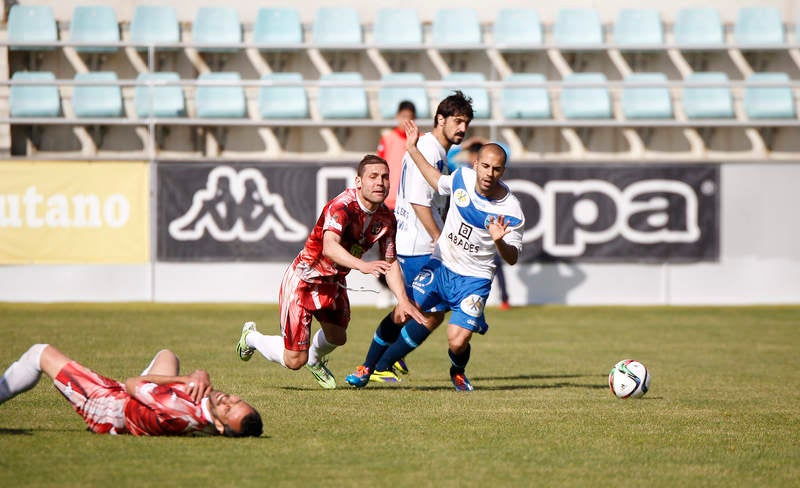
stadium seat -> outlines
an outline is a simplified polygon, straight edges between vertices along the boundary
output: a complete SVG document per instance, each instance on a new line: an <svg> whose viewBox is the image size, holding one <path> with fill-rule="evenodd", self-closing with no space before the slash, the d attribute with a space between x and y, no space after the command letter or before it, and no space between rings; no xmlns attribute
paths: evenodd
<svg viewBox="0 0 800 488"><path fill-rule="evenodd" d="M317 9L312 26L313 38L314 43L321 46L330 45L361 45L362 41L362 29L357 12L354 8L348 7L322 7Z"/></svg>
<svg viewBox="0 0 800 488"><path fill-rule="evenodd" d="M120 41L119 29L115 9L110 6L75 6L70 23L70 39L74 42L98 43L97 45L76 47L76 51L88 53L108 53L118 51L118 46L103 46L102 43L107 42L116 43Z"/></svg>
<svg viewBox="0 0 800 488"><path fill-rule="evenodd" d="M247 115L244 91L239 83L241 79L239 72L215 72L213 73L203 73L198 76L198 84L195 97L195 105L197 117L204 118L242 118ZM201 85L205 82L217 82L217 84ZM225 82L230 82L226 86Z"/></svg>
<svg viewBox="0 0 800 488"><path fill-rule="evenodd" d="M735 116L730 88L722 85L728 82L727 74L720 72L704 72L702 73L694 73L688 76L685 81L715 84L707 87L702 86L686 87L683 92L683 106L687 117L691 119L718 118L731 118Z"/></svg>
<svg viewBox="0 0 800 488"><path fill-rule="evenodd" d="M382 86L378 92L378 103L380 116L385 119L390 119L395 117L399 103L407 99L415 104L417 118L425 118L429 117L428 97L423 86L425 79L421 73L391 73L382 76L382 82L409 82L410 86Z"/></svg>
<svg viewBox="0 0 800 488"><path fill-rule="evenodd" d="M676 44L683 47L706 46L714 47L723 45L724 41L722 21L718 10L714 8L682 8L678 12L673 28L674 35Z"/></svg>
<svg viewBox="0 0 800 488"><path fill-rule="evenodd" d="M389 47L396 46L400 47L417 46L421 46L423 41L422 28L419 18L415 9L411 8L382 8L377 10L373 36L375 44Z"/></svg>
<svg viewBox="0 0 800 488"><path fill-rule="evenodd" d="M469 8L443 8L436 11L433 22L432 29L432 39L433 45L439 48L453 48L457 49L462 46L474 45L482 43L481 29L476 10Z"/></svg>
<svg viewBox="0 0 800 488"><path fill-rule="evenodd" d="M242 31L238 13L233 7L202 7L197 10L192 27L192 42L200 44L240 44L242 40ZM196 48L198 52L235 52L238 48L232 47L220 47L200 46Z"/></svg>
<svg viewBox="0 0 800 488"><path fill-rule="evenodd" d="M301 73L275 73L262 75L261 80L276 82L276 85L268 85L260 87L258 100L259 112L262 119L307 118L309 114L306 92L303 86L296 85L288 86L279 86L280 81L303 82Z"/></svg>
<svg viewBox="0 0 800 488"><path fill-rule="evenodd" d="M137 5L134 11L134 14L130 24L130 36L131 42L144 45L135 47L139 50L148 50L146 45L153 44L167 44L180 42L180 31L175 8L170 6L142 5Z"/></svg>
<svg viewBox="0 0 800 488"><path fill-rule="evenodd" d="M366 92L363 86L320 86L318 100L320 115L326 119L348 119L369 118L369 112ZM341 72L323 75L320 79L321 82L344 82L348 83L363 82L362 74L355 72Z"/></svg>
<svg viewBox="0 0 800 488"><path fill-rule="evenodd" d="M515 83L540 83L546 81L545 75L536 73L515 73L507 76L504 80L508 85L502 90L500 103L503 116L507 119L542 119L551 117L551 110L548 92L546 87L514 86Z"/></svg>
<svg viewBox="0 0 800 488"><path fill-rule="evenodd" d="M269 8L263 7L258 10L255 22L253 28L253 42L257 44L302 45L303 41L303 35L301 21L299 13L296 8L283 8L275 7Z"/></svg>
<svg viewBox="0 0 800 488"><path fill-rule="evenodd" d="M46 5L22 5L16 4L11 6L8 16L7 29L7 36L9 43L24 42L24 43L39 42L49 43L58 41L58 35L56 23L52 8ZM44 46L30 45L26 46L10 46L11 50L31 51L36 50L54 50L55 46Z"/></svg>
<svg viewBox="0 0 800 488"><path fill-rule="evenodd" d="M123 115L123 108L121 90L120 86L116 83L118 78L116 72L106 71L75 74L74 78L75 84L72 97L72 106L76 117L119 117ZM107 81L112 83L106 85L91 84L83 85L77 83L83 81L92 82Z"/></svg>
<svg viewBox="0 0 800 488"><path fill-rule="evenodd" d="M60 113L60 99L57 85L40 85L32 86L12 85L10 89L9 100L10 116L15 117L58 117ZM33 72L21 71L13 74L12 81L52 81L56 79L52 72Z"/></svg>
<svg viewBox="0 0 800 488"><path fill-rule="evenodd" d="M584 87L563 87L560 96L560 103L564 117L568 119L603 119L612 117L611 101L608 88L604 86ZM607 83L605 75L601 73L574 73L565 77L563 81L569 83Z"/></svg>
<svg viewBox="0 0 800 488"><path fill-rule="evenodd" d="M493 41L496 47L502 50L507 50L512 47L522 48L541 45L543 39L541 23L539 16L536 10L523 8L516 8L514 9L503 9L499 10L495 21L493 25Z"/></svg>
<svg viewBox="0 0 800 488"><path fill-rule="evenodd" d="M784 40L784 30L780 11L774 7L745 7L739 9L737 18L734 28L734 38L737 44L741 47L745 47L749 45L768 46L779 46L783 44Z"/></svg>
<svg viewBox="0 0 800 488"><path fill-rule="evenodd" d="M795 104L788 74L781 72L772 72L770 73L754 73L748 78L747 82L774 82L778 84L782 83L785 85L772 87L764 86L746 86L744 94L744 107L749 119L796 118Z"/></svg>
<svg viewBox="0 0 800 488"><path fill-rule="evenodd" d="M625 86L622 91L621 102L624 115L628 119L665 119L673 117L673 109L669 90L667 86L650 87L636 86ZM625 82L647 83L645 82L664 83L668 81L666 75L662 73L632 73L625 78Z"/></svg>
<svg viewBox="0 0 800 488"><path fill-rule="evenodd" d="M621 9L618 13L614 25L614 44L620 47L631 46L641 47L648 46L658 47L663 45L664 41L663 29L659 13L656 9Z"/></svg>
<svg viewBox="0 0 800 488"><path fill-rule="evenodd" d="M185 116L185 104L182 88L178 85L159 85L153 86L137 85L134 94L134 105L137 116L141 118L154 117L172 118ZM152 73L140 73L136 81L179 81L179 75L174 72L156 72Z"/></svg>
<svg viewBox="0 0 800 488"><path fill-rule="evenodd" d="M603 35L603 28L598 14L596 10L589 8L578 8L574 9L559 9L553 29L554 42L559 45L572 45L587 46L600 45L604 42Z"/></svg>
<svg viewBox="0 0 800 488"><path fill-rule="evenodd" d="M448 82L447 86L441 91L441 99L451 95L454 90L460 90L467 96L472 98L474 115L475 118L491 118L491 109L489 93L486 89L480 86L461 86L465 83L485 83L485 77L482 73L474 72L454 72L443 77L443 81Z"/></svg>

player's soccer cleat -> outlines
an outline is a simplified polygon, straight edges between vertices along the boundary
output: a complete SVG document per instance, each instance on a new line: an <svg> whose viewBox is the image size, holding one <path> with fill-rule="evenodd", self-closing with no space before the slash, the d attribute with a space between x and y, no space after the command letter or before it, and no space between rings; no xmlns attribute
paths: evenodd
<svg viewBox="0 0 800 488"><path fill-rule="evenodd" d="M249 321L243 324L241 335L236 347L237 353L241 361L249 361L255 352L255 348L248 346L246 342L247 335L251 332L256 331L256 323Z"/></svg>
<svg viewBox="0 0 800 488"><path fill-rule="evenodd" d="M324 359L315 365L306 364L306 368L311 371L319 385L325 389L336 389L336 384L335 379L332 373L327 367L327 359Z"/></svg>
<svg viewBox="0 0 800 488"><path fill-rule="evenodd" d="M357 367L355 372L349 375L345 379L345 381L352 386L359 388L366 386L369 381L371 374L371 369L365 366L361 365Z"/></svg>
<svg viewBox="0 0 800 488"><path fill-rule="evenodd" d="M393 371L389 370L385 371L373 371L369 378L369 381L387 383L397 383L402 381Z"/></svg>
<svg viewBox="0 0 800 488"><path fill-rule="evenodd" d="M395 371L401 374L405 375L409 373L409 370L407 365L403 358L400 359L394 363L393 367Z"/></svg>
<svg viewBox="0 0 800 488"><path fill-rule="evenodd" d="M464 373L457 373L453 375L452 374L451 379L455 387L456 391L472 391L473 387Z"/></svg>

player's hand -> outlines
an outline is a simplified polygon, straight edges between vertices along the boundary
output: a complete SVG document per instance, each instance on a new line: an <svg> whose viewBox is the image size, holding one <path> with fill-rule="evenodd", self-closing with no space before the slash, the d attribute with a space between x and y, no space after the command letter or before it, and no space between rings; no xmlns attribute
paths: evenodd
<svg viewBox="0 0 800 488"><path fill-rule="evenodd" d="M407 299L405 300L399 301L393 312L392 320L398 324L405 323L410 318L421 324L427 325L429 319L420 311L418 307L413 301Z"/></svg>
<svg viewBox="0 0 800 488"><path fill-rule="evenodd" d="M361 273L373 275L377 278L387 273L391 266L391 263L383 260L378 260L376 261L372 261L364 262L358 269Z"/></svg>
<svg viewBox="0 0 800 488"><path fill-rule="evenodd" d="M492 237L493 241L497 241L501 239L511 231L509 228L509 220L508 222L502 214L496 218L492 217L489 218L489 224L487 229Z"/></svg>
<svg viewBox="0 0 800 488"><path fill-rule="evenodd" d="M192 398L195 403L199 403L202 398L208 396L211 391L211 383L209 374L203 370L196 370L189 375L186 384L186 392L193 397Z"/></svg>
<svg viewBox="0 0 800 488"><path fill-rule="evenodd" d="M413 120L403 120L403 127L405 131L407 139L407 148L409 151L415 149L419 138L419 130L417 126Z"/></svg>

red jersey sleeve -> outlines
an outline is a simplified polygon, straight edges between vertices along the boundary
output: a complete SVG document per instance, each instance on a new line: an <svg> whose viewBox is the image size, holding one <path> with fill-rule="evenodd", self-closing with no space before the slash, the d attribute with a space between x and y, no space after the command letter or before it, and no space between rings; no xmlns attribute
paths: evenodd
<svg viewBox="0 0 800 488"><path fill-rule="evenodd" d="M141 381L136 384L132 397L133 401L129 401L126 407L126 419L130 433L137 435L181 435L189 432L202 431L214 432L209 423L205 418L201 406L193 402L190 396L186 393L182 384L177 383L162 385Z"/></svg>

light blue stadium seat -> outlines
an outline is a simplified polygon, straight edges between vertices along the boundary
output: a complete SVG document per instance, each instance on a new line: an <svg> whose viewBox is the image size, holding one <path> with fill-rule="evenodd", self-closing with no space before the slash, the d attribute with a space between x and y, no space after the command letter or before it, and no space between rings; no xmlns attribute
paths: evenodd
<svg viewBox="0 0 800 488"><path fill-rule="evenodd" d="M382 81L387 82L408 82L412 84L408 86L383 86L379 89L378 96L378 104L380 116L385 119L390 119L395 117L399 103L405 100L414 103L416 110L416 114L418 118L425 118L429 117L428 97L423 86L425 79L421 73L391 73L382 76Z"/></svg>
<svg viewBox="0 0 800 488"><path fill-rule="evenodd" d="M8 15L7 34L9 43L20 42L55 42L58 38L57 27L52 8L46 5L12 5ZM27 46L11 47L10 50L51 50L55 47L31 45Z"/></svg>
<svg viewBox="0 0 800 488"><path fill-rule="evenodd" d="M118 51L118 46L104 46L100 43L108 42L115 43L120 41L119 29L115 9L110 6L75 6L70 23L70 40L76 42L98 43L94 46L76 47L76 51L88 53L108 53Z"/></svg>
<svg viewBox="0 0 800 488"><path fill-rule="evenodd" d="M501 99L501 108L503 116L507 119L542 119L551 117L551 108L548 93L546 87L532 87L514 86L515 83L537 83L546 81L545 75L536 73L516 73L507 76L504 80L508 85L502 90Z"/></svg>
<svg viewBox="0 0 800 488"><path fill-rule="evenodd" d="M192 42L202 44L240 44L242 40L242 31L238 13L234 7L202 7L197 10L195 18L192 24ZM198 52L235 52L238 48L218 47L197 47Z"/></svg>
<svg viewBox="0 0 800 488"><path fill-rule="evenodd" d="M302 25L299 13L295 8L264 7L258 10L253 29L253 42L259 44L296 45L302 45L303 41Z"/></svg>
<svg viewBox="0 0 800 488"><path fill-rule="evenodd" d="M486 88L478 86L462 86L463 82L473 83L486 81L485 77L482 73L474 72L454 72L443 77L443 81L448 82L447 86L441 91L441 99L451 95L454 90L460 90L467 96L472 98L472 102L474 114L474 118L491 118L491 109L489 93Z"/></svg>
<svg viewBox="0 0 800 488"><path fill-rule="evenodd" d="M382 8L377 10L374 28L374 42L379 45L396 46L404 47L413 46L419 46L423 43L422 27L419 18L415 9L411 8Z"/></svg>
<svg viewBox="0 0 800 488"><path fill-rule="evenodd" d="M449 45L454 47L481 44L482 42L481 29L476 10L469 8L443 8L436 11L432 27L432 41L435 46Z"/></svg>
<svg viewBox="0 0 800 488"><path fill-rule="evenodd" d="M114 83L118 80L116 72L106 71L79 73L75 75L74 80L76 84L73 88L72 105L76 117L118 117L123 115L123 109L121 89L119 85ZM101 84L85 85L77 84L82 81L98 82L103 81L111 82L107 85Z"/></svg>
<svg viewBox="0 0 800 488"><path fill-rule="evenodd" d="M737 18L734 28L734 38L737 44L743 47L750 45L771 45L780 46L784 41L784 30L780 11L774 7L745 7L739 9Z"/></svg>
<svg viewBox="0 0 800 488"><path fill-rule="evenodd" d="M178 85L159 85L150 87L145 85L137 85L134 94L134 103L137 116L141 118L152 117L172 118L185 116L185 104L182 88ZM171 72L154 72L152 73L140 73L137 77L137 81L179 81L179 73Z"/></svg>
<svg viewBox="0 0 800 488"><path fill-rule="evenodd" d="M714 8L703 8L683 8L679 10L674 24L673 29L676 44L683 47L702 46L720 46L724 44L724 39L722 21L718 10Z"/></svg>
<svg viewBox="0 0 800 488"><path fill-rule="evenodd" d="M576 8L572 9L559 9L556 20L554 25L553 32L555 43L561 45L569 45L590 46L599 45L604 42L603 35L603 28L598 14L596 10L589 8Z"/></svg>
<svg viewBox="0 0 800 488"><path fill-rule="evenodd" d="M168 6L146 5L137 5L134 11L134 14L130 24L130 38L132 43L147 44L163 44L176 43L180 42L180 31L175 8ZM147 50L146 46L137 46L137 50Z"/></svg>
<svg viewBox="0 0 800 488"><path fill-rule="evenodd" d="M673 117L673 111L669 88L665 86L654 87L632 86L625 86L622 91L621 102L624 115L628 119L664 119ZM648 82L659 83L666 83L668 79L664 73L632 73L625 78L626 82L644 83Z"/></svg>
<svg viewBox="0 0 800 488"><path fill-rule="evenodd" d="M268 85L260 88L258 102L261 119L296 119L308 118L309 114L306 92L303 86L296 85L292 86ZM271 81L277 83L283 81L299 82L304 81L300 73L290 72L292 73L275 73L262 75L261 80Z"/></svg>
<svg viewBox="0 0 800 488"><path fill-rule="evenodd" d="M357 12L354 8L348 7L320 7L316 11L312 27L314 43L321 46L330 45L360 45L362 42L362 29Z"/></svg>
<svg viewBox="0 0 800 488"><path fill-rule="evenodd" d="M13 84L10 89L9 100L10 116L15 117L58 117L60 113L60 99L57 85L18 86ZM31 72L24 71L13 73L12 81L52 81L56 79L52 72Z"/></svg>
<svg viewBox="0 0 800 488"><path fill-rule="evenodd" d="M320 86L318 100L320 115L326 119L348 119L369 118L369 112L366 92L363 86ZM323 75L320 79L321 82L363 82L362 74L355 72L341 72Z"/></svg>
<svg viewBox="0 0 800 488"><path fill-rule="evenodd" d="M749 119L796 118L795 103L790 85L790 79L787 73L779 72L771 72L769 73L754 73L748 78L747 82L769 82L782 83L786 85L773 87L763 86L746 86L744 96L744 107Z"/></svg>
<svg viewBox="0 0 800 488"><path fill-rule="evenodd" d="M658 47L664 44L664 40L663 29L659 13L656 9L646 9L622 9L618 11L614 26L614 43L618 46L622 47L629 46L648 46Z"/></svg>
<svg viewBox="0 0 800 488"><path fill-rule="evenodd" d="M690 82L702 82L717 85L706 87L702 86L686 87L683 92L683 106L687 117L691 119L718 118L731 118L735 116L731 92L728 86L720 86L728 82L727 74L720 72L698 72L688 76L685 81Z"/></svg>
<svg viewBox="0 0 800 488"><path fill-rule="evenodd" d="M503 45L521 48L541 45L543 39L541 23L537 10L525 8L515 8L513 9L503 9L499 10L495 21L493 25L493 38L495 45L504 50Z"/></svg>
<svg viewBox="0 0 800 488"><path fill-rule="evenodd" d="M603 119L612 117L611 101L608 88L604 86L590 87L565 87L560 92L560 103L564 117L568 119ZM565 77L563 81L571 83L606 83L607 79L603 73L574 73Z"/></svg>
<svg viewBox="0 0 800 488"><path fill-rule="evenodd" d="M198 77L198 82L219 82L216 84L203 86L198 84L195 97L195 105L197 117L204 118L242 118L247 115L244 91L240 84L241 78L239 72L215 72L213 73L201 73ZM230 82L227 86L224 82Z"/></svg>

